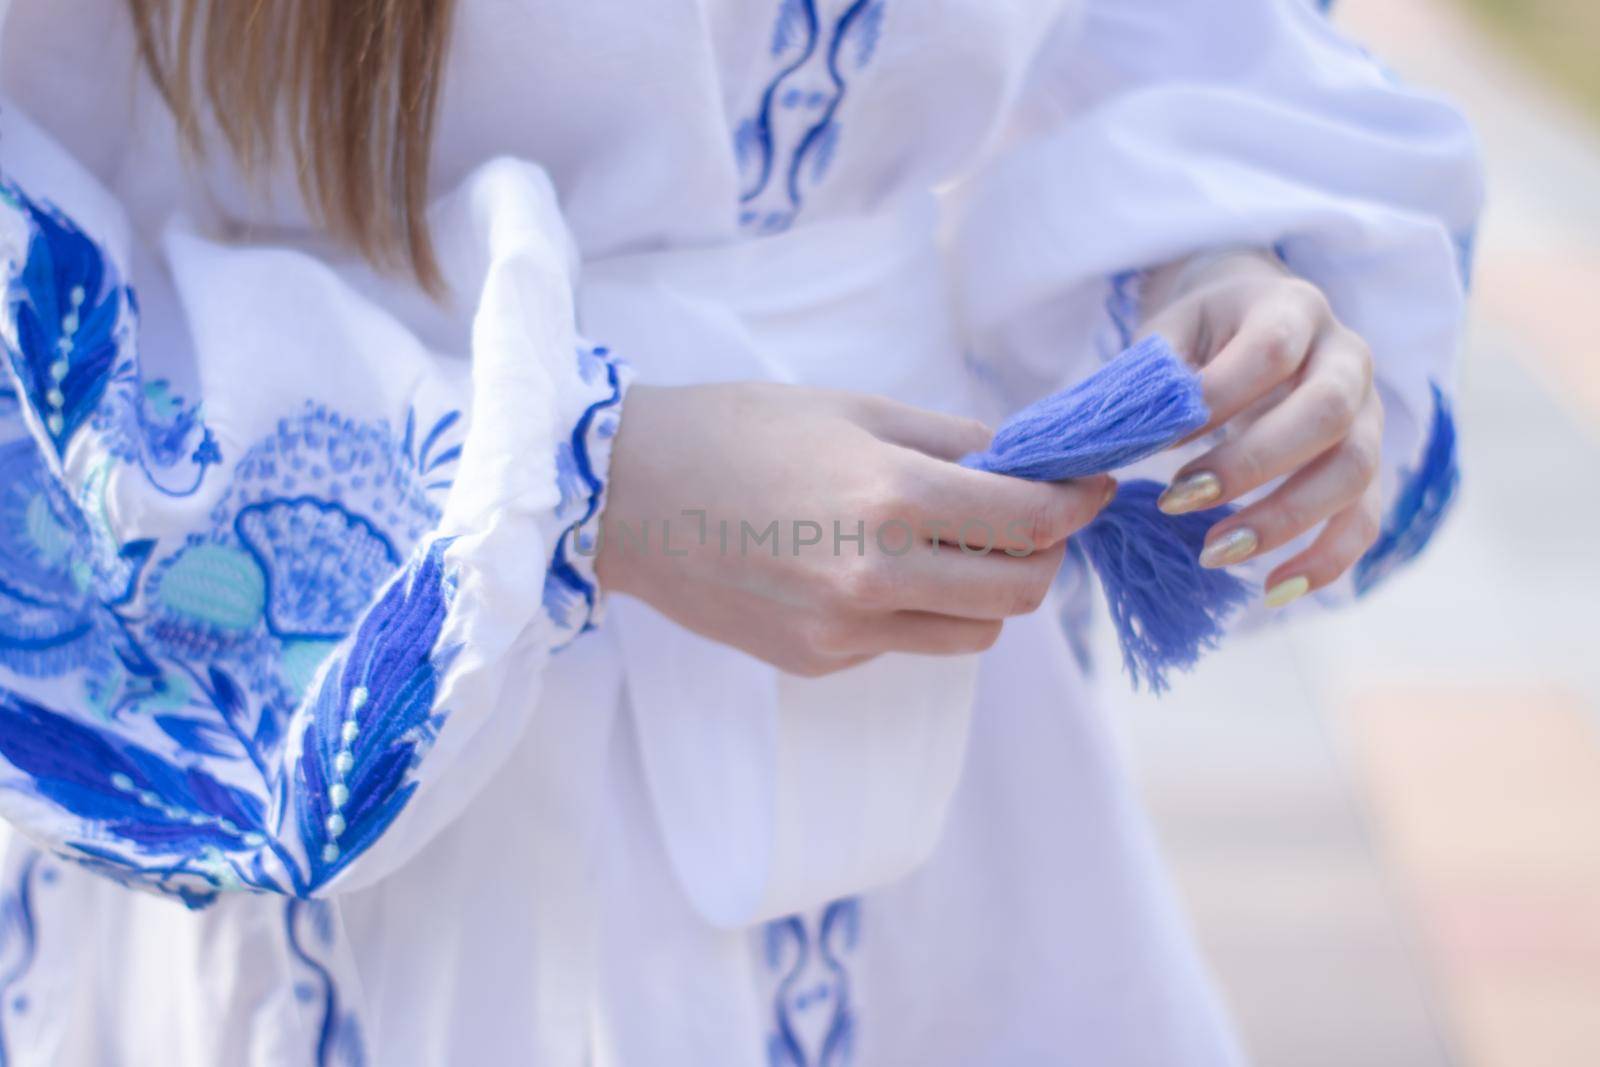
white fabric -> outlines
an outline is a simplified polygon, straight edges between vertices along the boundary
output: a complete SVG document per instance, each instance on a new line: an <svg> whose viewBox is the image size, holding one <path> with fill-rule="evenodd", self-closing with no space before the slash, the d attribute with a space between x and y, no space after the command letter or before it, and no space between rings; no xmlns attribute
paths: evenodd
<svg viewBox="0 0 1600 1067"><path fill-rule="evenodd" d="M461 0L434 160L437 235L464 302L442 309L314 237L286 172L264 204L219 151L186 173L160 101L138 72L122 3L16 4L3 25L1 168L106 241L140 292L145 362L203 383L208 415L242 420L223 453L238 455L248 420L274 417L262 388L332 396L393 420L409 402L437 413L471 400L470 434L442 527L468 531L458 625L468 627L451 716L418 771L421 789L387 833L314 903L231 895L194 914L13 843L4 888L31 908L32 947L11 986L31 1007L3 1018L7 1063L96 1064L156 1051L173 1064L877 1065L1068 1062L1124 1067L1221 1067L1240 1058L1184 929L1054 607L1014 624L982 661L892 661L841 679L802 684L679 630L637 603L612 603L605 624L550 658L555 628L538 609L559 498L557 448L592 397L564 357L582 335L617 350L647 383L762 378L867 390L928 407L993 415L1089 370L1115 335L1111 277L1216 246L1278 246L1373 343L1392 425L1384 450L1389 480L1416 459L1432 379L1447 379L1463 303L1453 244L1469 230L1480 189L1469 133L1446 107L1395 84L1298 0L583 0ZM34 123L77 163L12 134Z"/></svg>

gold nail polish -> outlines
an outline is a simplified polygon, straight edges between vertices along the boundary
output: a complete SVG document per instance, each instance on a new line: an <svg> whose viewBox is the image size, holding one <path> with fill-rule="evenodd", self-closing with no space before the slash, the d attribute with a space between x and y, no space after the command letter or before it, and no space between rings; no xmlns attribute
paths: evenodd
<svg viewBox="0 0 1600 1067"><path fill-rule="evenodd" d="M1267 591L1264 597L1264 604L1270 608L1281 608L1309 592L1309 579L1303 575L1287 579L1277 584Z"/></svg>
<svg viewBox="0 0 1600 1067"><path fill-rule="evenodd" d="M1219 499L1222 491L1220 481L1216 475L1208 471L1198 471L1185 476L1172 483L1159 497L1157 503L1159 509L1168 514L1179 514L1203 508Z"/></svg>
<svg viewBox="0 0 1600 1067"><path fill-rule="evenodd" d="M1249 527L1237 527L1205 546L1198 559L1202 566L1214 569L1228 566L1242 562L1251 556L1259 545L1258 535Z"/></svg>

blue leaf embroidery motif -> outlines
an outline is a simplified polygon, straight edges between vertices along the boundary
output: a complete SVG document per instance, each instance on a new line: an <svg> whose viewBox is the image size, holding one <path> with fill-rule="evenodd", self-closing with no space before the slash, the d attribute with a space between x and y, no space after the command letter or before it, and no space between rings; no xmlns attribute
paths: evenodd
<svg viewBox="0 0 1600 1067"><path fill-rule="evenodd" d="M119 359L124 317L132 311L130 294L109 269L97 245L65 216L28 198L20 189L5 184L3 198L26 214L31 230L25 266L7 294L8 309L15 331L15 347L8 346L12 365L30 400L41 414L48 435L58 450L94 414Z"/></svg>
<svg viewBox="0 0 1600 1067"><path fill-rule="evenodd" d="M311 707L296 768L297 806L300 832L311 866L313 885L327 881L390 825L416 787L405 778L432 740L437 725L431 715L438 677L455 653L435 648L454 591L444 565L447 538L429 543L402 577L391 584L368 612L343 655L324 671Z"/></svg>

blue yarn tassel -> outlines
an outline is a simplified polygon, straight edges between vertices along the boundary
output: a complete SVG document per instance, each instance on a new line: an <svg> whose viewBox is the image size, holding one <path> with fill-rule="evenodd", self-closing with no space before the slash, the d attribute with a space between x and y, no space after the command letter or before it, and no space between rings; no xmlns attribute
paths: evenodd
<svg viewBox="0 0 1600 1067"><path fill-rule="evenodd" d="M1136 688L1142 680L1157 694L1168 688L1165 672L1168 668L1191 669L1204 651L1216 647L1223 635L1226 617L1250 599L1250 586L1227 571L1202 567L1196 562L1209 527L1233 513L1231 505L1169 517L1154 504L1164 487L1150 480L1133 480L1120 485L1115 499L1076 538L1099 576L1121 644L1125 666Z"/></svg>
<svg viewBox="0 0 1600 1067"><path fill-rule="evenodd" d="M988 451L964 458L964 466L1033 480L1057 481L1110 472L1157 453L1204 426L1210 417L1196 376L1158 335L1141 341L1074 386L1039 401L1012 416L998 429Z"/></svg>
<svg viewBox="0 0 1600 1067"><path fill-rule="evenodd" d="M1172 517L1155 507L1162 487L1152 481L1123 482L1114 501L1075 538L1100 578L1120 640L1125 665L1135 686L1142 682L1157 693L1167 689L1166 670L1188 669L1221 639L1226 617L1250 598L1249 585L1225 571L1202 568L1197 559L1208 528L1234 511L1228 506ZM1197 376L1160 337L1151 337L1133 346L1086 379L1017 413L998 430L989 450L963 458L963 466L1035 480L1056 481L1110 472L1159 452L1204 426L1209 419Z"/></svg>

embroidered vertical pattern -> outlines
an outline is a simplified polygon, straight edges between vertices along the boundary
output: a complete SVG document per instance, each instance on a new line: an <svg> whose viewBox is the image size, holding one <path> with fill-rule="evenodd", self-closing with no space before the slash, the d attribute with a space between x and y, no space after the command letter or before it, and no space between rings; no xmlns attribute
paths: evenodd
<svg viewBox="0 0 1600 1067"><path fill-rule="evenodd" d="M30 1006L26 995L13 991L30 970L36 957L38 944L33 901L33 889L36 873L47 879L52 873L42 865L44 856L36 849L28 849L18 863L15 884L0 897L0 961L5 961L0 976L0 1067L9 1067L11 1056L8 1025L11 1018L25 1013Z"/></svg>
<svg viewBox="0 0 1600 1067"><path fill-rule="evenodd" d="M336 936L331 906L327 901L304 901L291 899L285 902L284 918L286 942L293 959L308 974L294 985L294 997L301 1006L314 1006L318 1012L315 1030L314 1062L317 1067L366 1067L367 1054L359 1019L354 1011L343 1007L332 971L308 951L303 941L303 930L308 928L320 948L326 951L334 945Z"/></svg>
<svg viewBox="0 0 1600 1067"><path fill-rule="evenodd" d="M745 231L764 234L781 232L792 226L803 210L808 192L824 182L838 151L842 133L841 113L853 76L870 65L878 47L888 0L850 0L831 20L823 15L824 0L781 0L769 48L778 69L764 87L754 112L739 123L733 135L742 184L739 220Z"/></svg>
<svg viewBox="0 0 1600 1067"><path fill-rule="evenodd" d="M861 905L857 898L846 898L829 904L816 915L797 915L768 923L763 932L763 954L769 974L776 978L771 1025L766 1048L768 1067L848 1067L855 1062L857 1019L848 965L861 937Z"/></svg>

